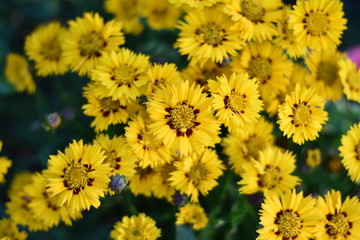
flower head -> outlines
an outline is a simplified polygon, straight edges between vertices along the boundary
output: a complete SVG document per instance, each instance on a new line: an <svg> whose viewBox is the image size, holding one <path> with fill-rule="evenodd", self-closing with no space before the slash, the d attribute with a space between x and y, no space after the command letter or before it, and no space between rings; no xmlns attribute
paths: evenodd
<svg viewBox="0 0 360 240"><path fill-rule="evenodd" d="M186 204L186 205L180 208L178 213L176 213L176 224L188 224L196 230L199 230L205 227L209 221L203 208L198 204Z"/></svg>

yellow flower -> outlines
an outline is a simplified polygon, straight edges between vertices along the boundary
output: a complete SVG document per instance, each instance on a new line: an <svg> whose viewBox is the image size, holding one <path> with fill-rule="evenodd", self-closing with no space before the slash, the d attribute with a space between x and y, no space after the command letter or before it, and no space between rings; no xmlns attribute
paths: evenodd
<svg viewBox="0 0 360 240"><path fill-rule="evenodd" d="M65 152L58 151L58 155L50 155L47 168L43 173L48 183L46 186L50 197L55 197L56 206L67 206L70 212L76 212L85 209L89 210L91 206L98 208L100 205L99 197L103 197L104 193L107 189L110 178L111 168L108 163L104 163L106 156L99 145L84 145L81 139L78 143L75 139L65 150Z"/></svg>
<svg viewBox="0 0 360 240"><path fill-rule="evenodd" d="M241 175L244 170L243 169L244 163L250 162L252 158L258 159L260 150L261 152L265 147L274 145L275 140L275 136L272 134L274 127L272 123L265 120L262 116L257 123L249 128L249 132L245 135L241 135L232 133L223 139L222 143L223 151L229 158L229 163L236 174Z"/></svg>
<svg viewBox="0 0 360 240"><path fill-rule="evenodd" d="M177 27L180 31L179 36L174 46L178 48L181 55L188 55L188 59L191 60L190 64L193 65L199 62L202 64L209 60L220 63L226 58L237 54L236 50L241 49L244 44L240 39L237 32L229 29L232 24L231 19L226 15L216 8L206 8L200 12L195 10L188 12L184 18L185 22L180 22Z"/></svg>
<svg viewBox="0 0 360 240"><path fill-rule="evenodd" d="M346 29L345 25L347 21L344 17L344 13L342 9L343 3L338 0L298 0L292 12L291 10L289 21L288 23L290 28L294 31L295 38L298 44L304 46L317 50L324 49L335 49L340 43L340 38L344 29Z"/></svg>
<svg viewBox="0 0 360 240"><path fill-rule="evenodd" d="M286 96L285 101L282 105L279 106L278 120L279 128L289 139L291 136L294 143L301 144L308 140L312 141L318 137L323 125L328 119L328 113L324 110L325 100L321 96L316 94L313 88L304 88L298 84L293 92Z"/></svg>
<svg viewBox="0 0 360 240"><path fill-rule="evenodd" d="M321 162L321 154L320 149L316 148L317 149L309 149L307 152L306 164L311 167L313 167L318 166Z"/></svg>
<svg viewBox="0 0 360 240"><path fill-rule="evenodd" d="M296 160L294 155L288 151L283 151L279 148L274 146L268 147L259 152L259 158L243 164L243 171L241 175L242 179L237 183L241 186L239 192L245 194L252 194L261 191L266 194L272 192L279 194L293 188L300 183L301 179L299 177L291 175L296 167Z"/></svg>
<svg viewBox="0 0 360 240"><path fill-rule="evenodd" d="M5 182L5 176L12 164L12 161L10 160L6 157L0 157L0 184Z"/></svg>
<svg viewBox="0 0 360 240"><path fill-rule="evenodd" d="M68 34L63 46L65 58L66 61L69 61L72 70L78 72L80 76L91 73L89 72L95 68L103 54L118 49L118 46L124 44L124 37L121 31L122 26L121 23L113 20L104 24L103 18L100 17L98 13L84 13L84 17L78 17L75 21L71 20L68 25L70 25Z"/></svg>
<svg viewBox="0 0 360 240"><path fill-rule="evenodd" d="M35 61L36 63L35 67L39 76L56 75L63 74L69 69L68 62L64 57L63 44L66 38L66 29L58 22L52 22L45 25L40 26L28 36L26 37L25 44L25 51L29 58Z"/></svg>
<svg viewBox="0 0 360 240"><path fill-rule="evenodd" d="M156 173L154 169L150 167L143 168L139 167L135 167L136 173L130 178L129 179L129 188L132 194L136 196L140 194L141 194L148 197L152 194L155 183L154 182L154 177Z"/></svg>
<svg viewBox="0 0 360 240"><path fill-rule="evenodd" d="M218 136L219 130L219 125L212 116L211 105L211 99L206 97L206 94L202 93L200 87L193 84L190 87L188 82L181 81L175 84L169 84L165 86L161 86L154 94L147 104L147 110L151 119L154 122L149 125L150 133L163 142L168 149L174 154L179 153L183 156L193 152L201 153L206 146L212 146L221 140Z"/></svg>
<svg viewBox="0 0 360 240"><path fill-rule="evenodd" d="M27 238L28 234L24 231L19 231L19 230L15 222L14 222L9 218L3 218L1 219L0 220L0 239L3 240L24 240Z"/></svg>
<svg viewBox="0 0 360 240"><path fill-rule="evenodd" d="M149 56L141 54L136 54L128 49L122 47L118 52L113 51L109 54L105 53L103 57L92 73L92 79L97 82L101 83L106 88L99 88L95 93L102 97L110 97L114 100L119 100L120 104L124 105L142 95L146 93L147 87L149 80L147 73L150 66L149 60Z"/></svg>
<svg viewBox="0 0 360 240"><path fill-rule="evenodd" d="M15 86L17 91L19 92L23 92L25 91L31 94L35 92L35 88L36 88L33 78L30 71L30 67L25 57L15 53L9 53L6 58L5 68L4 72L6 77L9 82Z"/></svg>
<svg viewBox="0 0 360 240"><path fill-rule="evenodd" d="M312 239L311 229L319 222L319 214L318 210L315 206L316 202L310 195L304 198L302 192L296 194L295 190L292 191L287 191L279 195L273 194L268 194L265 199L264 203L262 203L260 213L260 223L263 227L257 231L259 235L256 240L283 239L293 239L297 240L304 239Z"/></svg>
<svg viewBox="0 0 360 240"><path fill-rule="evenodd" d="M188 9L197 9L202 10L205 8L211 7L216 5L217 4L222 2L224 0L169 0L170 3L175 5L178 7L182 7Z"/></svg>
<svg viewBox="0 0 360 240"><path fill-rule="evenodd" d="M317 201L317 209L319 210L321 219L313 230L314 238L321 240L331 240L360 239L360 205L358 197L349 198L348 195L343 203L341 199L341 193L338 191L332 190L328 191L324 198L319 197Z"/></svg>
<svg viewBox="0 0 360 240"><path fill-rule="evenodd" d="M352 125L346 134L342 136L341 141L341 146L339 147L340 155L342 158L341 162L344 166L348 172L348 174L351 178L352 181L357 182L360 180L360 127L360 123L359 123Z"/></svg>
<svg viewBox="0 0 360 240"><path fill-rule="evenodd" d="M168 202L172 203L173 197L175 193L175 188L171 186L170 185L169 177L170 179L170 173L177 169L175 167L172 163L167 163L163 165L156 168L155 169L155 173L153 177L153 182L155 183L152 188L153 193L154 197L159 198L165 198Z"/></svg>
<svg viewBox="0 0 360 240"><path fill-rule="evenodd" d="M206 149L200 154L193 153L188 156L182 158L174 163L176 170L170 173L171 177L169 179L171 185L182 193L187 195L191 197L191 202L198 202L198 198L199 194L205 195L218 184L216 180L223 172L224 167L216 154L214 150Z"/></svg>
<svg viewBox="0 0 360 240"><path fill-rule="evenodd" d="M119 221L114 225L114 229L110 232L110 237L115 240L129 240L127 239L136 240L155 240L161 236L161 230L156 227L156 222L151 218L147 216L143 213L140 213L136 216L134 215L130 217L126 216L122 218L121 222Z"/></svg>
<svg viewBox="0 0 360 240"><path fill-rule="evenodd" d="M196 230L199 230L205 227L209 221L203 208L198 204L187 204L183 207L179 208L179 212L177 213L176 214L176 224L188 224L193 228Z"/></svg>
<svg viewBox="0 0 360 240"><path fill-rule="evenodd" d="M275 36L279 34L274 23L281 19L281 9L283 5L281 0L233 0L226 4L224 12L230 15L232 19L235 23L232 29L239 31L241 33L241 37L248 41L253 40L260 42L267 40L271 40L273 36Z"/></svg>
<svg viewBox="0 0 360 240"><path fill-rule="evenodd" d="M340 69L339 60L345 55L335 50L325 50L323 51L312 51L305 59L305 63L309 69L311 73L312 83L312 87L314 87L317 93L321 95L325 98L334 101L338 100L342 97L343 89L339 73Z"/></svg>
<svg viewBox="0 0 360 240"><path fill-rule="evenodd" d="M247 72L238 74L233 73L229 79L224 75L221 77L217 77L217 80L209 80L207 84L213 98L213 108L216 112L215 117L227 126L230 132L241 134L246 134L250 128L250 126L256 123L260 117L260 112L262 109L262 102L259 98L258 83L253 79L249 79Z"/></svg>
<svg viewBox="0 0 360 240"><path fill-rule="evenodd" d="M347 99L355 101L359 103L360 103L360 68L357 67L355 63L353 63L350 59L346 58L343 59L339 60L338 64L339 64L340 71L339 69L339 75L343 86L344 92L347 98Z"/></svg>
<svg viewBox="0 0 360 240"><path fill-rule="evenodd" d="M143 30L143 26L140 20L140 11L141 3L144 1L140 0L105 0L104 2L106 11L115 15L116 19L117 20L123 23L124 31L126 33L132 34L136 35L141 33Z"/></svg>

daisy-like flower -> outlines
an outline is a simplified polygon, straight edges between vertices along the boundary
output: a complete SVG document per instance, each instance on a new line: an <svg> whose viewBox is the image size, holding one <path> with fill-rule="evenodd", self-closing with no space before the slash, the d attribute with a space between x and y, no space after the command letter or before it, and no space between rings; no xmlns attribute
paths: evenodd
<svg viewBox="0 0 360 240"><path fill-rule="evenodd" d="M272 37L278 35L278 32L273 22L278 22L281 18L281 10L283 6L281 0L233 0L225 6L225 13L229 14L235 23L232 29L235 29L241 33L241 37L247 40L255 40L261 42L265 40L271 40Z"/></svg>
<svg viewBox="0 0 360 240"><path fill-rule="evenodd" d="M151 196L153 189L154 185L154 177L156 173L154 169L150 167L143 168L141 167L137 167L135 168L136 172L130 179L129 177L129 188L132 194L136 196L140 194L148 197Z"/></svg>
<svg viewBox="0 0 360 240"><path fill-rule="evenodd" d="M182 78L180 74L177 70L177 66L175 64L171 63L166 63L164 64L155 64L149 68L148 72L147 72L150 81L148 85L147 96L148 98L152 96L153 92L162 84L175 83L181 80L182 80Z"/></svg>
<svg viewBox="0 0 360 240"><path fill-rule="evenodd" d="M292 63L283 52L282 48L274 45L271 42L267 41L262 43L254 42L249 42L242 52L230 63L234 72L241 72L246 71L249 75L250 78L256 78L259 84L259 88L262 99L266 102L272 93L276 93L280 90L284 90L289 81L292 71Z"/></svg>
<svg viewBox="0 0 360 240"><path fill-rule="evenodd" d="M325 100L320 95L316 94L313 88L305 88L297 84L294 91L287 95L283 104L279 106L278 119L279 128L289 139L291 136L294 143L301 144L308 140L312 141L318 137L323 125L328 119L328 113L324 110Z"/></svg>
<svg viewBox="0 0 360 240"><path fill-rule="evenodd" d="M218 184L216 180L223 172L224 167L218 157L215 151L210 149L206 149L200 154L193 153L189 155L182 158L174 163L176 170L170 173L171 177L169 179L171 187L172 186L181 192L191 197L191 202L198 202L199 193L205 195Z"/></svg>
<svg viewBox="0 0 360 240"><path fill-rule="evenodd" d="M317 207L320 213L321 220L319 222L313 230L314 237L319 240L343 240L347 239L351 240L360 239L360 204L357 196L351 198L347 196L343 203L341 199L341 194L339 191L331 190L323 197L325 198L319 197L317 200Z"/></svg>
<svg viewBox="0 0 360 240"><path fill-rule="evenodd" d="M253 159L258 159L260 150L261 152L265 147L273 145L275 141L275 137L272 133L274 127L272 123L267 121L262 116L256 124L250 127L248 134L242 135L231 133L227 137L223 139L222 144L224 153L229 157L229 163L236 174L241 175L243 170L244 163L249 162Z"/></svg>
<svg viewBox="0 0 360 240"><path fill-rule="evenodd" d="M65 61L68 61L73 71L77 71L80 76L87 74L98 64L100 59L104 53L109 52L113 50L117 50L119 45L125 44L124 37L121 31L122 26L121 23L113 20L104 24L104 20L100 17L98 13L84 13L84 17L78 17L75 21L71 20L69 23L69 31L64 42L63 48L65 59Z"/></svg>
<svg viewBox="0 0 360 240"><path fill-rule="evenodd" d="M147 74L147 72L150 66L149 60L149 56L141 54L136 54L128 49L122 47L118 52L113 51L108 54L106 52L100 62L92 73L92 79L102 84L106 88L98 88L97 94L103 97L112 97L113 100L119 100L122 105L124 105L128 102L135 99L141 95L145 94L147 89L147 85L149 81Z"/></svg>
<svg viewBox="0 0 360 240"><path fill-rule="evenodd" d="M344 58L344 59L339 60L339 75L343 86L344 92L347 98L347 99L355 101L359 103L360 103L360 68L358 68L356 64L349 59L348 58Z"/></svg>
<svg viewBox="0 0 360 240"><path fill-rule="evenodd" d="M211 106L211 99L206 97L201 88L193 83L190 87L188 81L180 81L178 83L160 87L154 94L147 104L147 109L150 117L153 122L149 126L150 133L154 134L155 138L159 139L164 143L166 148L170 149L173 154L179 153L183 156L193 152L201 153L206 146L212 146L221 140L218 136L219 130L219 125L212 115Z"/></svg>
<svg viewBox="0 0 360 240"><path fill-rule="evenodd" d="M31 94L33 94L35 91L36 86L30 71L30 67L28 62L24 56L14 53L9 53L6 57L5 68L4 72L6 77L9 82L15 86L17 91L20 92L27 92Z"/></svg>
<svg viewBox="0 0 360 240"><path fill-rule="evenodd" d="M76 212L85 209L89 210L91 206L98 208L100 205L99 197L103 197L110 181L109 177L112 170L108 163L104 163L106 156L99 145L84 145L82 140L78 141L73 140L65 150L64 152L58 151L58 155L50 155L47 168L43 173L48 183L47 183L46 187L50 197L55 197L55 202L57 206L67 206L70 212Z"/></svg>
<svg viewBox="0 0 360 240"><path fill-rule="evenodd" d="M198 230L202 229L202 228L206 227L207 224L209 220L207 217L205 212L203 208L198 204L192 204L190 203L180 208L178 213L176 213L176 224L186 224L190 225L193 229Z"/></svg>
<svg viewBox="0 0 360 240"><path fill-rule="evenodd" d="M348 174L352 180L352 181L357 182L360 180L360 136L360 123L359 123L352 125L346 134L342 136L341 141L341 146L339 147L340 155L342 158L341 162L344 166L348 172Z"/></svg>
<svg viewBox="0 0 360 240"><path fill-rule="evenodd" d="M322 51L312 51L305 59L305 63L309 69L311 73L312 82L312 86L315 88L317 93L322 95L325 98L334 101L338 100L342 97L343 89L339 73L340 69L339 61L345 55L335 50L324 50Z"/></svg>
<svg viewBox="0 0 360 240"><path fill-rule="evenodd" d="M179 49L180 54L184 55L188 55L188 59L191 60L190 64L192 65L198 62L203 64L208 60L215 62L221 63L223 59L237 54L236 50L241 49L244 44L240 39L238 32L229 29L233 22L229 17L216 8L207 8L201 11L197 11L195 10L190 12L184 17L185 22L180 22L178 26L177 26L180 31L175 47Z"/></svg>
<svg viewBox="0 0 360 240"><path fill-rule="evenodd" d="M134 215L130 217L127 216L123 217L121 221L116 222L113 229L110 234L110 237L115 240L126 240L130 239L137 240L155 240L161 236L161 229L156 227L156 222L151 218L147 216L143 213L140 213L136 216Z"/></svg>
<svg viewBox="0 0 360 240"><path fill-rule="evenodd" d="M313 167L318 166L321 162L321 154L320 149L316 148L317 149L309 149L306 154L307 155L306 160L306 164L311 167Z"/></svg>
<svg viewBox="0 0 360 240"><path fill-rule="evenodd" d="M263 150L259 152L259 157L251 162L244 163L243 170L241 175L242 179L237 183L241 186L239 192L245 194L252 194L261 191L265 193L273 192L277 194L293 188L301 182L299 177L291 175L296 168L295 157L290 151L282 151L279 147L270 146L272 147L267 147Z"/></svg>
<svg viewBox="0 0 360 240"><path fill-rule="evenodd" d="M28 234L24 231L19 231L18 227L17 227L16 223L9 218L3 218L1 219L0 220L0 239L3 240L24 240L27 238Z"/></svg>
<svg viewBox="0 0 360 240"><path fill-rule="evenodd" d="M344 13L342 9L343 3L338 0L298 0L292 12L291 10L289 21L288 23L290 28L293 29L296 41L300 45L307 46L312 49L318 50L323 49L335 49L340 43L340 38L344 29L346 29L345 25L347 21L344 17Z"/></svg>
<svg viewBox="0 0 360 240"><path fill-rule="evenodd" d="M154 167L160 166L166 163L171 161L171 154L169 149L165 148L165 144L160 140L155 138L155 137L149 130L149 123L150 121L146 113L143 117L140 113L139 115L135 117L129 122L129 126L125 128L126 134L125 132L126 139L128 143L132 153L139 159L138 163L140 167L145 168L149 166Z"/></svg>
<svg viewBox="0 0 360 240"><path fill-rule="evenodd" d="M168 0L158 0L156 1L144 1L142 5L141 4L142 10L142 14L146 19L148 24L152 29L156 30L169 29L169 30L174 29L177 22L179 18L181 13L179 8L170 4Z"/></svg>
<svg viewBox="0 0 360 240"><path fill-rule="evenodd" d="M167 163L163 165L156 168L155 169L155 173L153 177L154 183L155 183L152 189L154 197L159 198L165 198L168 202L172 202L174 194L175 194L175 188L171 186L170 185L170 180L169 182L170 174L170 173L176 169L173 163Z"/></svg>
<svg viewBox="0 0 360 240"><path fill-rule="evenodd" d="M141 33L143 30L143 26L140 20L140 15L142 0L106 0L104 1L105 9L106 11L115 15L116 20L117 20L123 23L124 31L125 33L132 34L136 35Z"/></svg>
<svg viewBox="0 0 360 240"><path fill-rule="evenodd" d="M119 174L120 176L123 175L128 178L134 175L135 171L136 164L137 158L130 153L130 150L125 138L122 136L116 136L116 135L111 138L107 135L103 134L99 134L94 141L94 144L99 144L104 152L105 150L106 159L105 157L104 163L108 163L112 169L111 171L111 175Z"/></svg>
<svg viewBox="0 0 360 240"><path fill-rule="evenodd" d="M205 8L211 7L216 5L217 4L222 2L222 0L169 0L170 3L175 5L178 7L183 7L187 9L190 7L191 8L193 8L201 10Z"/></svg>
<svg viewBox="0 0 360 240"><path fill-rule="evenodd" d="M249 79L249 75L245 72L239 74L233 73L229 79L224 75L216 80L209 80L207 84L213 98L213 108L216 112L215 117L227 126L230 132L241 134L246 134L251 125L255 124L260 117L260 112L262 109L262 102L259 98L258 83L253 79Z"/></svg>
<svg viewBox="0 0 360 240"><path fill-rule="evenodd" d="M12 164L12 161L10 160L6 157L0 157L0 184L5 182L5 176ZM0 151L1 153L3 143L0 140Z"/></svg>
<svg viewBox="0 0 360 240"><path fill-rule="evenodd" d="M28 57L36 62L35 67L38 75L42 76L63 74L67 71L69 67L67 62L64 57L64 53L62 45L66 38L66 29L58 22L53 22L39 27L26 38L25 43L25 51Z"/></svg>
<svg viewBox="0 0 360 240"><path fill-rule="evenodd" d="M304 197L302 192L296 194L295 190L291 191L287 191L279 195L273 194L267 194L264 203L262 203L260 213L260 224L264 227L256 231L260 234L259 235L256 240L283 239L281 240L294 239L292 240L308 239L312 238L311 230L319 222L319 213L317 208L315 208L316 201L310 196Z"/></svg>
<svg viewBox="0 0 360 240"><path fill-rule="evenodd" d="M49 228L56 226L62 221L67 225L72 225L72 220L76 220L82 218L81 212L75 212L73 213L69 212L66 206L59 207L56 205L56 201L54 197L50 197L46 190L46 186L47 182L44 176L38 173L37 173L32 176L32 180L31 184L25 185L24 190L27 195L30 199L28 206L30 210L34 217L42 222Z"/></svg>

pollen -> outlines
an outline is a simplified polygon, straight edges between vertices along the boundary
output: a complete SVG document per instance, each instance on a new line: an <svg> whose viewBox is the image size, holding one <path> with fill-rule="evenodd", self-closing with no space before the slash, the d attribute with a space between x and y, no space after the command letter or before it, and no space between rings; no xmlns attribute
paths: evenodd
<svg viewBox="0 0 360 240"><path fill-rule="evenodd" d="M80 189L87 185L89 179L87 175L88 171L86 167L80 163L72 163L65 169L64 174L64 178L69 189L79 190Z"/></svg>
<svg viewBox="0 0 360 240"><path fill-rule="evenodd" d="M204 42L209 45L216 46L220 44L223 40L224 33L220 27L212 23L211 23L201 27L199 32L200 36L203 41Z"/></svg>
<svg viewBox="0 0 360 240"><path fill-rule="evenodd" d="M265 168L265 172L264 173L260 175L259 184L262 187L267 189L271 189L278 185L278 184L281 179L280 170L278 167L273 166L269 166Z"/></svg>
<svg viewBox="0 0 360 240"><path fill-rule="evenodd" d="M297 235L299 234L302 227L302 223L301 225L302 220L301 219L296 212L293 212L293 211L289 209L285 211L280 211L277 215L277 216L274 223L278 225L278 232L282 237L282 239L296 239Z"/></svg>
<svg viewBox="0 0 360 240"><path fill-rule="evenodd" d="M261 57L256 57L252 59L251 59L249 63L249 65L247 69L248 73L249 74L251 78L256 77L262 83L266 83L267 80L270 79L272 72L272 70L271 65L269 60Z"/></svg>
<svg viewBox="0 0 360 240"><path fill-rule="evenodd" d="M233 112L238 113L244 113L247 103L246 95L233 92L231 94L225 97L225 101L224 101L226 106L224 106L230 108Z"/></svg>
<svg viewBox="0 0 360 240"><path fill-rule="evenodd" d="M294 125L307 125L311 118L311 113L309 107L303 104L302 104L296 108L294 114Z"/></svg>
<svg viewBox="0 0 360 240"><path fill-rule="evenodd" d="M335 236L337 235L346 236L349 230L349 223L347 217L343 215L345 214L340 213L338 214L326 216L329 222L326 226L327 228L327 233L330 235Z"/></svg>
<svg viewBox="0 0 360 240"><path fill-rule="evenodd" d="M264 17L265 12L264 8L263 8L256 2L252 0L247 0L249 1L242 1L241 4L241 14L251 21L252 22L256 23L262 21L263 15Z"/></svg>
<svg viewBox="0 0 360 240"><path fill-rule="evenodd" d="M319 79L325 81L326 84L331 85L335 82L338 76L339 68L336 64L333 64L329 62L323 61L319 63L316 74L318 80Z"/></svg>
<svg viewBox="0 0 360 240"><path fill-rule="evenodd" d="M196 114L196 113L193 108L187 104L180 104L173 108L170 112L170 123L172 127L178 131L185 133L187 130L193 128L195 124Z"/></svg>
<svg viewBox="0 0 360 240"><path fill-rule="evenodd" d="M113 70L112 77L111 79L116 81L119 83L117 84L124 85L131 84L134 80L134 69L130 68L129 66L124 65L120 66Z"/></svg>
<svg viewBox="0 0 360 240"><path fill-rule="evenodd" d="M100 57L103 49L106 45L106 42L100 34L96 32L90 32L89 34L83 35L79 41L79 45L80 55L84 57Z"/></svg>
<svg viewBox="0 0 360 240"><path fill-rule="evenodd" d="M321 36L326 35L329 28L330 22L327 15L323 12L321 11L317 11L319 12L311 12L307 14L304 20L305 24L305 28L307 31L307 33L313 36Z"/></svg>
<svg viewBox="0 0 360 240"><path fill-rule="evenodd" d="M208 172L203 164L199 163L199 164L194 165L190 170L188 174L188 176L192 183L196 186L198 186L201 182L202 181L207 178Z"/></svg>

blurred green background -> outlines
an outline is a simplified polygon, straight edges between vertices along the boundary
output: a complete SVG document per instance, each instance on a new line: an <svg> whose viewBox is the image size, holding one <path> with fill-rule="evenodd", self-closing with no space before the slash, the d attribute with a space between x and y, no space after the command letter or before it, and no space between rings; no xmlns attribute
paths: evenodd
<svg viewBox="0 0 360 240"><path fill-rule="evenodd" d="M56 19L65 25L67 21L82 15L86 11L98 12L108 21L112 16L104 12L103 0L1 0L0 7L0 138L5 144L0 156L7 156L14 161L6 177L7 183L0 185L0 211L1 217L5 216L6 191L14 174L21 171L40 171L45 168L48 156L62 150L74 139L82 139L86 142L91 142L95 134L90 126L91 118L84 116L81 107L86 101L82 96L82 89L89 79L79 77L71 72L63 76L36 78L37 89L35 94L16 93L14 87L7 83L3 73L5 57L9 52L24 53L23 48L25 37L39 25ZM200 200L210 218L210 223L207 228L195 234L191 229L182 226L174 227L176 208L164 200L150 199L143 197L135 197L127 191L120 195L104 198L100 207L84 213L84 219L74 222L72 227L61 225L46 232L29 233L28 239L108 239L114 223L125 215L138 213L142 211L155 219L162 230L163 239L255 239L258 226L258 218L257 211L262 200L259 195L244 196L238 194L236 182L240 179L228 170L219 180L219 185L207 197ZM297 154L298 164L297 174L303 179L302 189L307 193L322 194L331 188L339 189L344 194L352 195L359 194L359 187L351 182L345 171L335 172L329 171L328 164L331 159L338 156L337 148L342 134L346 133L350 125L360 121L360 111L359 104L342 99L335 104L328 103L326 108L329 112L329 121L324 128L322 136L315 142L297 146L284 139L276 126L279 145L287 147ZM176 37L176 31L153 31L146 27L140 36L126 36L126 47L149 55L153 58L176 63L180 67L185 66L185 58L180 56L172 47ZM344 9L348 24L339 49L344 51L350 47L360 43L360 0L344 0ZM323 155L323 162L321 166L310 170L304 163L304 153L310 147L320 147ZM57 131L47 131L43 126L45 115L56 111L67 117ZM119 127L110 129L114 133L119 133L123 130ZM293 3L296 1L286 1L286 3Z"/></svg>

